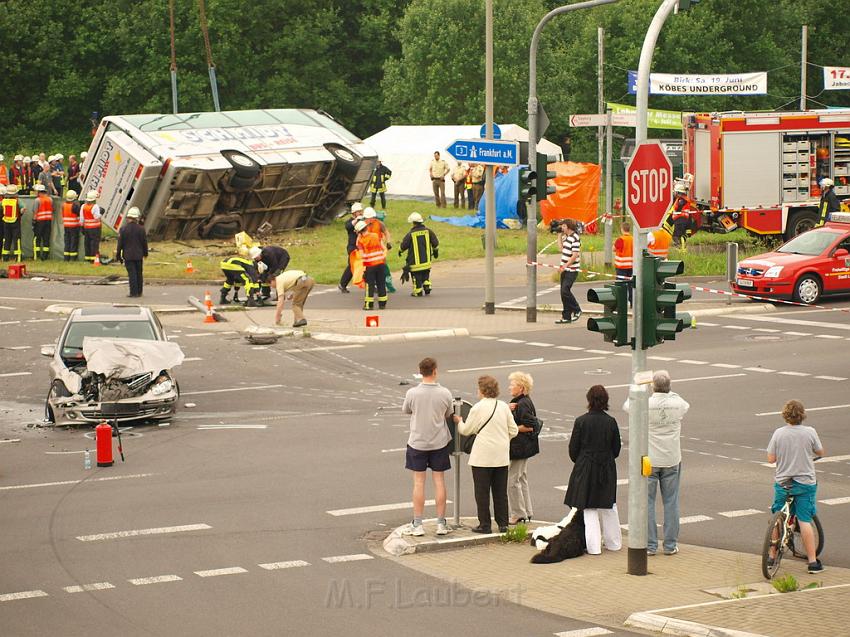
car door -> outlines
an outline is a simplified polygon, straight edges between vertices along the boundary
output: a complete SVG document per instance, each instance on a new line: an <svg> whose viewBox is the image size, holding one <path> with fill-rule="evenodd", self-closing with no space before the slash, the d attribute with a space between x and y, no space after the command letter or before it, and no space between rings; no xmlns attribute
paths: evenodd
<svg viewBox="0 0 850 637"><path fill-rule="evenodd" d="M826 265L824 275L824 290L828 292L850 292L850 232L848 232L840 241L829 250L828 255L828 262ZM842 250L848 253L836 256L836 252Z"/></svg>

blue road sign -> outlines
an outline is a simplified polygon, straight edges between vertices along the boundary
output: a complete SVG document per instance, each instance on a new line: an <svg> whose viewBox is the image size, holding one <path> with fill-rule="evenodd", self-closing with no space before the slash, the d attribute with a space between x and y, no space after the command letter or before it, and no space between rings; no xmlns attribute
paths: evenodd
<svg viewBox="0 0 850 637"><path fill-rule="evenodd" d="M494 123L493 126L493 139L497 140L501 140L501 130L499 126ZM483 124L480 129L480 136L482 139L486 138L486 124Z"/></svg>
<svg viewBox="0 0 850 637"><path fill-rule="evenodd" d="M519 144L515 141L478 140L456 140L446 149L449 154L460 162L471 162L480 164L513 166L519 164Z"/></svg>

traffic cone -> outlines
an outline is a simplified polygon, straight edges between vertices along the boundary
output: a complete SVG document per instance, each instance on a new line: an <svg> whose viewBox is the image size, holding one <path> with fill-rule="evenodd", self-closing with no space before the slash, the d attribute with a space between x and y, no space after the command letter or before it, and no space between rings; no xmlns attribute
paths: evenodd
<svg viewBox="0 0 850 637"><path fill-rule="evenodd" d="M216 321L213 313L212 304L206 306L206 313L205 318L203 322L206 323L215 323Z"/></svg>
<svg viewBox="0 0 850 637"><path fill-rule="evenodd" d="M206 289L205 293L204 304L208 309L213 307L213 304L210 291Z"/></svg>
<svg viewBox="0 0 850 637"><path fill-rule="evenodd" d="M100 260L99 253L96 253L95 258L94 256L93 266L97 267L102 266L102 264Z"/></svg>
<svg viewBox="0 0 850 637"><path fill-rule="evenodd" d="M186 273L190 274L195 273L195 270L192 263L190 259L187 259L186 265L185 272Z"/></svg>

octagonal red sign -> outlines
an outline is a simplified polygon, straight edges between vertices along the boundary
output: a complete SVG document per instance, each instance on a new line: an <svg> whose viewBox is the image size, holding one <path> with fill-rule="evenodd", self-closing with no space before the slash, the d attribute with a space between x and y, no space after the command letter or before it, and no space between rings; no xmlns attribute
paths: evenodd
<svg viewBox="0 0 850 637"><path fill-rule="evenodd" d="M642 229L651 229L659 226L664 215L672 204L672 186L673 178L671 162L658 141L647 141L638 146L634 152L626 168L626 205L638 227Z"/></svg>

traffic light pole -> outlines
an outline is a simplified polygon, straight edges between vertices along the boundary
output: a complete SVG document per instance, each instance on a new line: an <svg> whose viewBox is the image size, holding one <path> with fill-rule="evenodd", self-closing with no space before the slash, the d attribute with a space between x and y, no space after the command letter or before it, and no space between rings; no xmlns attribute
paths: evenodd
<svg viewBox="0 0 850 637"><path fill-rule="evenodd" d="M486 315L495 315L495 268L494 263L496 232L495 193L495 166L490 165L486 167L485 192L485 300L484 305ZM494 109L493 104L493 0L486 0L485 5L486 20L485 29L485 46L486 50L485 69L485 114L486 140L493 140Z"/></svg>
<svg viewBox="0 0 850 637"><path fill-rule="evenodd" d="M643 341L642 316L644 302L643 293L643 251L646 246L647 231L639 229L635 223L633 246L633 273L635 277L633 316L635 346L632 358L632 381L629 392L629 450L628 575L647 575L647 528L648 521L647 482L642 473L642 458L648 454L648 392L645 385L637 386L635 377L646 370L646 354ZM666 20L678 5L678 0L663 0L650 25L643 44L638 68L636 101L637 123L635 134L636 149L647 140L649 78L652 60L658 36Z"/></svg>
<svg viewBox="0 0 850 637"><path fill-rule="evenodd" d="M537 56L541 32L547 23L555 16L572 11L615 3L619 0L587 0L587 1L559 7L552 10L541 19L534 31L530 45L529 64L529 93L527 110L528 116L528 131L529 135L528 152L529 159L537 156L537 143L540 138L538 131L538 121L540 106L537 94ZM537 252L537 198L533 197L528 201L527 212L527 294L526 319L530 324L537 321Z"/></svg>

